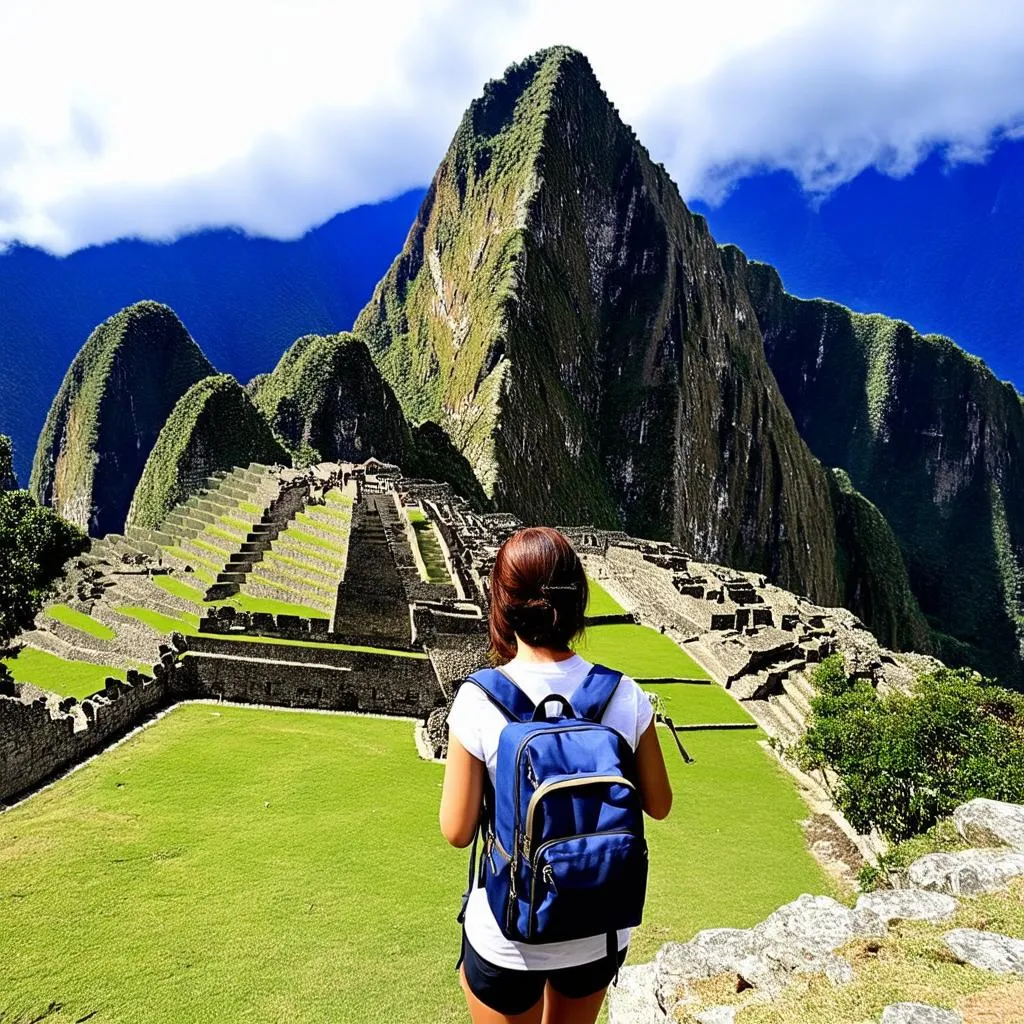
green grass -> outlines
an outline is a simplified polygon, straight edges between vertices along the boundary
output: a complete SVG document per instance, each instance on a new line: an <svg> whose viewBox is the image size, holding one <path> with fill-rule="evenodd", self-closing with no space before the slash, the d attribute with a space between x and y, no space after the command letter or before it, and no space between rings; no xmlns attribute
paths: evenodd
<svg viewBox="0 0 1024 1024"><path fill-rule="evenodd" d="M168 575L156 575L151 577L152 583L166 592L180 599L201 605L205 596L205 592L191 586L177 577Z"/></svg>
<svg viewBox="0 0 1024 1024"><path fill-rule="evenodd" d="M601 616L615 614L622 614L625 610L603 587L600 583L588 576L589 598L586 611L588 616Z"/></svg>
<svg viewBox="0 0 1024 1024"><path fill-rule="evenodd" d="M240 501L237 507L240 511L248 513L254 517L254 522L264 514L265 508L248 501Z"/></svg>
<svg viewBox="0 0 1024 1024"><path fill-rule="evenodd" d="M176 631L185 634L195 633L198 629L200 615L182 612L179 616L173 616L141 606L121 605L115 607L115 611L132 618L163 634L168 634Z"/></svg>
<svg viewBox="0 0 1024 1024"><path fill-rule="evenodd" d="M68 626L101 640L111 640L115 638L116 632L106 625L97 621L87 614L78 611L65 604L54 604L43 609L46 615Z"/></svg>
<svg viewBox="0 0 1024 1024"><path fill-rule="evenodd" d="M435 527L420 509L405 509L414 531L415 538L427 572L427 582L438 584L452 583Z"/></svg>
<svg viewBox="0 0 1024 1024"><path fill-rule="evenodd" d="M229 605L240 611L268 613L274 615L282 614L293 615L310 618L328 618L323 609L307 605L267 598L252 596L241 592L219 602L213 602L207 606Z"/></svg>
<svg viewBox="0 0 1024 1024"><path fill-rule="evenodd" d="M124 668L63 659L48 652L26 647L16 656L3 659L16 681L31 684L54 692L63 697L71 696L80 699L91 695L104 688L106 677L113 676L123 680L127 676ZM0 994L4 989L0 983ZM0 1012L4 1008L0 1001ZM151 668L147 667L145 671L150 672Z"/></svg>
<svg viewBox="0 0 1024 1024"><path fill-rule="evenodd" d="M428 657L424 653L409 651L394 650L357 645L329 643L323 642L298 640L239 634L218 634L217 639L243 643L254 643L336 650L343 650L376 654L383 654L422 660Z"/></svg>
<svg viewBox="0 0 1024 1024"><path fill-rule="evenodd" d="M588 628L574 649L585 658L623 671L637 679L666 677L707 679L709 675L670 638L648 627L634 624L616 624Z"/></svg>
<svg viewBox="0 0 1024 1024"><path fill-rule="evenodd" d="M417 759L407 722L188 704L0 819L0 902L5 907L0 943L0 1006L39 1013L58 998L70 1022L96 1010L123 1024L174 1024L203 1021L366 1022L454 1024L467 1018L453 967L459 939L454 916L465 879L466 853L446 846L436 825L442 768ZM651 877L645 923L634 937L630 961L643 961L668 937L683 939L702 927L751 924L802 891L822 891L828 884L804 850L797 819L806 813L788 780L749 737L707 733L692 737L696 764L685 766L661 729L678 800L668 821L650 823ZM119 955L130 935L131 970Z"/></svg>
<svg viewBox="0 0 1024 1024"><path fill-rule="evenodd" d="M342 559L346 556L347 543L334 543L295 527L289 527L281 536L282 538L286 536L292 540L305 545L323 549L332 554L339 555Z"/></svg>
<svg viewBox="0 0 1024 1024"><path fill-rule="evenodd" d="M753 719L737 701L716 684L706 685L672 683L666 684L642 684L644 691L655 693L660 697L665 714L672 718L676 725L699 724L752 723ZM686 736L682 736L684 744L688 741Z"/></svg>

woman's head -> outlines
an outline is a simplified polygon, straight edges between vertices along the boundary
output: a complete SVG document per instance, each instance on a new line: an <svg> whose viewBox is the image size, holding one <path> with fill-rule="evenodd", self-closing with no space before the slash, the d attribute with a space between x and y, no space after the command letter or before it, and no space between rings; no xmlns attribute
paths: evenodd
<svg viewBox="0 0 1024 1024"><path fill-rule="evenodd" d="M506 539L497 552L490 579L490 635L492 660L504 663L516 654L516 635L531 646L563 650L582 631L588 596L587 580L579 557L568 540L556 530L548 527L531 527L519 531Z"/></svg>

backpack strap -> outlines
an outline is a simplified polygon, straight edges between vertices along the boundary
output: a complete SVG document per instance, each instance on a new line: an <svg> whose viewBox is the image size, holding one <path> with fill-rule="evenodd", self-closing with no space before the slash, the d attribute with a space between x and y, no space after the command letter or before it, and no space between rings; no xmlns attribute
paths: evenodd
<svg viewBox="0 0 1024 1024"><path fill-rule="evenodd" d="M510 722L530 721L537 706L517 684L506 674L497 669L486 668L477 671L468 676L465 681L475 683Z"/></svg>
<svg viewBox="0 0 1024 1024"><path fill-rule="evenodd" d="M600 722L622 677L622 673L599 664L595 664L573 693L571 703L579 718L595 722Z"/></svg>

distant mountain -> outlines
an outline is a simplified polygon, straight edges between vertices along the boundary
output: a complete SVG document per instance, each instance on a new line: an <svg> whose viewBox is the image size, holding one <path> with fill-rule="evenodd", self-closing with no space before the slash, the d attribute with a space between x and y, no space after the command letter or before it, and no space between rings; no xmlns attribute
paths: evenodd
<svg viewBox="0 0 1024 1024"><path fill-rule="evenodd" d="M171 305L215 366L243 381L273 368L284 351L297 337L311 332L330 333L348 328L401 246L424 193L415 190L388 202L347 211L292 242L250 237L233 230L204 231L167 244L128 240L82 250L62 259L33 248L16 246L0 255L0 432L11 435L15 446L15 470L25 481L47 410L72 359L94 326L117 310L147 298Z"/></svg>
<svg viewBox="0 0 1024 1024"><path fill-rule="evenodd" d="M29 489L34 498L95 537L122 530L134 493L150 452L177 401L195 384L215 371L170 307L145 300L119 311L94 329L70 365L49 410L36 450Z"/></svg>
<svg viewBox="0 0 1024 1024"><path fill-rule="evenodd" d="M713 235L720 243L734 243L750 257L777 267L790 293L805 298L826 297L864 313L879 312L913 323L918 331L945 334L988 363L998 377L1011 380L1024 392L1024 139L1003 142L983 162L948 165L935 153L904 178L891 178L871 168L817 203L805 194L789 173L760 174L744 179L722 205L711 209L697 202L691 208L706 215Z"/></svg>

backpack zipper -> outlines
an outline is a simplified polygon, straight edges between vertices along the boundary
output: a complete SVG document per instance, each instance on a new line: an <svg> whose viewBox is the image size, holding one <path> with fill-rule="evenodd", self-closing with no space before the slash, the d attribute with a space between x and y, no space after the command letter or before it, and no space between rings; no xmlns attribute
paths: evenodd
<svg viewBox="0 0 1024 1024"><path fill-rule="evenodd" d="M634 784L621 775L605 774L603 775L579 775L568 778L545 783L538 787L531 797L528 807L523 845L524 856L530 858L530 850L532 843L534 816L540 800L550 793L562 789L597 784L619 784L627 786L630 790L635 790Z"/></svg>
<svg viewBox="0 0 1024 1024"><path fill-rule="evenodd" d="M534 924L534 915L536 898L535 894L537 877L537 867L541 854L551 845L573 839L582 839L603 836L634 834L631 829L615 829L547 840L538 847L533 857L528 920L527 939L533 936ZM545 865L545 869L550 869L553 879L553 868L549 865ZM549 882L553 890L558 894L553 882ZM546 870L541 872L542 877L546 876Z"/></svg>

